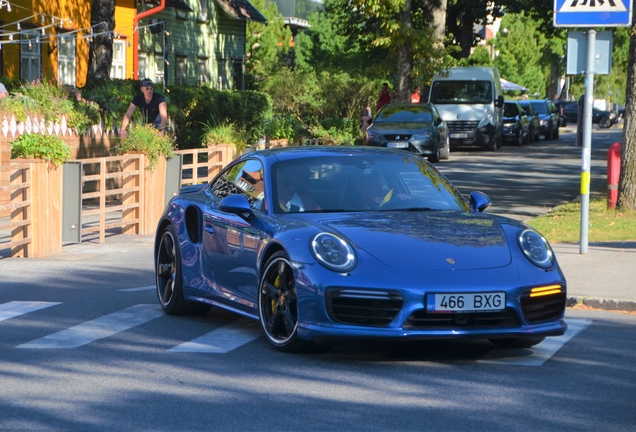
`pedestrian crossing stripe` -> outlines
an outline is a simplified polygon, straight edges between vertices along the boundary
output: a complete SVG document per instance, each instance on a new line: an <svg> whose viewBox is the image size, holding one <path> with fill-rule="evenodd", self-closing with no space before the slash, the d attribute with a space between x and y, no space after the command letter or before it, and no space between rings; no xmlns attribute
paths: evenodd
<svg viewBox="0 0 636 432"><path fill-rule="evenodd" d="M12 301L0 305L0 321L2 321L16 317L25 314L60 304L60 302L51 302L29 301Z"/></svg>
<svg viewBox="0 0 636 432"><path fill-rule="evenodd" d="M621 0L566 0L559 10L560 13L577 12L581 13L592 12L626 12L627 9Z"/></svg>
<svg viewBox="0 0 636 432"><path fill-rule="evenodd" d="M70 328L18 346L18 348L46 348L69 349L79 347L130 329L162 316L163 312L158 305L144 304L139 304L134 306L91 320Z"/></svg>
<svg viewBox="0 0 636 432"><path fill-rule="evenodd" d="M247 318L242 318L238 320L190 341L181 344L168 351L175 352L219 353L226 353L259 338L263 335L259 322L255 320Z"/></svg>

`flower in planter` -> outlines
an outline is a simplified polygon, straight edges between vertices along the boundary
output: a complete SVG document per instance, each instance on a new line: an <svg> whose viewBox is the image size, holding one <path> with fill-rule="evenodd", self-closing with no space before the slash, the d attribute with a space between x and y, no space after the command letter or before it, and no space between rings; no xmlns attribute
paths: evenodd
<svg viewBox="0 0 636 432"><path fill-rule="evenodd" d="M161 134L151 125L137 123L130 127L126 138L121 140L120 144L117 147L118 154L133 153L145 154L148 159L148 170L153 171L158 161L158 158L162 155L168 159L172 158L175 153L175 137L170 134Z"/></svg>
<svg viewBox="0 0 636 432"><path fill-rule="evenodd" d="M71 154L71 148L60 138L53 135L27 134L23 134L11 143L11 155L12 159L20 158L41 159L48 161L52 165L56 167L66 162L69 158Z"/></svg>

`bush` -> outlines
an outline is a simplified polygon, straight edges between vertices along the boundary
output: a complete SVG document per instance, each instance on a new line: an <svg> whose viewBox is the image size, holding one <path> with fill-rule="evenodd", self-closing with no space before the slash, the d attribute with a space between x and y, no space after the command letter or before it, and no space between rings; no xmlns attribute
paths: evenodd
<svg viewBox="0 0 636 432"><path fill-rule="evenodd" d="M218 125L212 125L207 122L204 126L204 132L201 138L203 146L209 146L221 144L232 144L236 146L237 151L239 154L243 151L247 144L246 134L245 131L229 123Z"/></svg>
<svg viewBox="0 0 636 432"><path fill-rule="evenodd" d="M174 136L166 134L161 136L156 129L151 125L143 124L136 122L130 127L126 138L121 141L117 148L118 154L134 153L145 154L148 159L148 165L147 169L151 171L154 170L160 156L164 155L168 160L174 156L175 146L175 141Z"/></svg>
<svg viewBox="0 0 636 432"><path fill-rule="evenodd" d="M108 79L95 80L87 83L85 87L81 89L82 95L85 99L95 102L99 106L100 113L106 127L109 128L120 125L124 116L134 96L140 92L139 83L137 80ZM138 109L135 114L134 120L142 119Z"/></svg>
<svg viewBox="0 0 636 432"><path fill-rule="evenodd" d="M68 160L71 154L71 149L63 140L53 135L27 134L23 134L11 143L11 156L13 159L18 158L41 159L45 160L56 167L62 164Z"/></svg>

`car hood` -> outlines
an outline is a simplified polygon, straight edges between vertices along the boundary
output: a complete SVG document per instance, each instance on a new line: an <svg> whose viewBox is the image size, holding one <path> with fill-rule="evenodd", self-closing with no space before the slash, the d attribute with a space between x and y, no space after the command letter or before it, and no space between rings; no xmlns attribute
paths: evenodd
<svg viewBox="0 0 636 432"><path fill-rule="evenodd" d="M511 255L501 222L498 218L480 213L464 213L456 211L418 211L414 212L375 212L353 213L319 222L350 240L356 246L383 263L389 266L402 269L447 270L464 270L493 268L505 266L511 263Z"/></svg>
<svg viewBox="0 0 636 432"><path fill-rule="evenodd" d="M385 122L387 123L379 122L375 122L369 130L370 131L374 131L379 133L402 132L413 132L428 129L432 127L429 123L413 122Z"/></svg>
<svg viewBox="0 0 636 432"><path fill-rule="evenodd" d="M481 120L485 116L488 109L487 105L479 104L468 104L448 105L440 104L435 106L443 120L448 121L466 120L469 121Z"/></svg>

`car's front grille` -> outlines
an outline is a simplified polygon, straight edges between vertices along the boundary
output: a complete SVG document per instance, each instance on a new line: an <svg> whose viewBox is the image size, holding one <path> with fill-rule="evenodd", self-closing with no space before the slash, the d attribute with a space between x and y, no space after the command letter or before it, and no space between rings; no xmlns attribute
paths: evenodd
<svg viewBox="0 0 636 432"><path fill-rule="evenodd" d="M412 135L410 134L386 134L385 133L384 138L389 141L401 141L410 140Z"/></svg>
<svg viewBox="0 0 636 432"><path fill-rule="evenodd" d="M514 328L519 326L519 321L515 313L510 309L499 312L461 313L429 313L424 309L420 309L413 312L408 318L406 323L403 328L408 329L432 329L447 330L451 329L464 330L494 329L499 328Z"/></svg>
<svg viewBox="0 0 636 432"><path fill-rule="evenodd" d="M374 326L386 326L392 321L399 312L403 305L404 301L400 293L395 291L365 289L331 288L326 292L326 302L329 315L336 322L348 324Z"/></svg>
<svg viewBox="0 0 636 432"><path fill-rule="evenodd" d="M478 121L448 121L447 124L450 132L467 131L474 131L477 127L479 123Z"/></svg>
<svg viewBox="0 0 636 432"><path fill-rule="evenodd" d="M534 297L530 297L530 291L523 294L521 298L521 307L526 320L532 324L544 322L561 318L564 313L566 305L566 293L564 289L562 292L556 294Z"/></svg>

